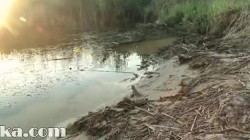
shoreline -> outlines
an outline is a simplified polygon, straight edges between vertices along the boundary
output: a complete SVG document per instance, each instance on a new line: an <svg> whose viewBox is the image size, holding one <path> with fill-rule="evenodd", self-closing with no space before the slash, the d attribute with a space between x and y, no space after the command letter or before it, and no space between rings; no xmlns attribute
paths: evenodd
<svg viewBox="0 0 250 140"><path fill-rule="evenodd" d="M194 71L189 70L187 65L179 66L178 63L178 59L179 58L175 57L165 62L160 64L157 69L153 72L148 72L144 73L144 74L139 81L138 81L133 85L137 88L135 89L142 95L135 95L133 90L131 90L131 95L128 96L123 98L118 102L117 102L110 106L111 107L127 99L136 100L134 101L141 100L151 100L153 101L162 98L175 96L177 92L181 89L180 83L183 76L184 76L188 77L193 76L197 73ZM81 133L77 133L79 134L75 134L72 136L68 136L67 140L80 140L97 139L96 137L88 136L87 134ZM163 83L167 83L169 84L165 87L162 86ZM105 136L101 138L98 138L98 140L102 140ZM107 108L107 106L100 109L98 110L103 110L101 109ZM69 127L72 123L73 124L71 120L71 123L68 123ZM78 122L77 118L74 122ZM88 114L84 115L87 116ZM170 81L175 81L173 82Z"/></svg>
<svg viewBox="0 0 250 140"><path fill-rule="evenodd" d="M74 135L83 132L97 139L104 137L109 140L130 139L164 139L168 138L179 139L193 139L197 138L206 139L225 139L244 138L249 137L247 131L248 125L244 125L248 121L247 117L249 112L247 108L249 99L247 94L248 90L246 82L250 82L245 73L235 73L235 71L240 71L246 69L249 63L247 54L239 56L239 54L230 54L222 52L211 47L212 46L217 46L220 39L208 39L204 37L203 43L196 44L179 42L172 47L166 48L165 53L161 57L172 58L162 63L160 67L156 71L149 73L135 85L136 89L144 96L136 97L131 97L125 98L116 104L88 114L75 122L72 126L68 127L69 132ZM171 64L174 68L169 71ZM69 139L76 140L76 137ZM201 47L200 44L206 45ZM240 126L244 126L242 130Z"/></svg>

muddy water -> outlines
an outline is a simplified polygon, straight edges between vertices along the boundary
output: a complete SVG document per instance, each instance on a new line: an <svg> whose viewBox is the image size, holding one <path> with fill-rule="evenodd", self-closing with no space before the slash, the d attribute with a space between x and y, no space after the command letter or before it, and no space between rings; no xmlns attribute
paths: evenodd
<svg viewBox="0 0 250 140"><path fill-rule="evenodd" d="M80 116L92 110L111 104L125 96L130 94L130 85L136 82L136 80L130 80L134 78L134 73L142 75L146 70L138 70L138 66L140 66L143 59L149 54L157 51L162 47L172 42L175 38L164 38L166 39L152 40L133 44L121 45L116 48L107 50L94 47L90 44L82 43L82 45L77 45L73 43L65 44L61 48L61 45L50 47L46 49L30 49L19 51L14 51L9 54L0 54L0 125L5 125L9 127L21 127L26 130L32 127L52 127L66 120ZM155 66L151 66L147 70L153 70Z"/></svg>

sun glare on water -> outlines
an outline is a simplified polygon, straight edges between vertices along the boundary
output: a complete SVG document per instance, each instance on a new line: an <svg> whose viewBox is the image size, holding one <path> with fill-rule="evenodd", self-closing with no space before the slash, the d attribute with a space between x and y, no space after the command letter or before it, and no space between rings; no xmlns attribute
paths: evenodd
<svg viewBox="0 0 250 140"><path fill-rule="evenodd" d="M4 25L6 22L7 17L14 2L14 0L0 0L0 26L4 26Z"/></svg>

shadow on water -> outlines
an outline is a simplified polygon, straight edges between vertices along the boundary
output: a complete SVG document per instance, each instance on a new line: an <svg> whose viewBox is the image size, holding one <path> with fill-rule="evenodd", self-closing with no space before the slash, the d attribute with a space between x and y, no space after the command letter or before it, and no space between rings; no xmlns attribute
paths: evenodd
<svg viewBox="0 0 250 140"><path fill-rule="evenodd" d="M147 70L152 70L156 66L151 66L143 70L137 70L144 60L152 53L156 52L162 47L172 42L175 38L168 38L166 39L152 40L143 42L118 46L117 48L107 50L95 47L91 44L83 43L80 45L73 43L63 44L43 49L29 49L17 51L13 51L9 54L0 54L0 125L5 125L10 127L19 126L26 130L32 127L52 127L59 123L74 117L80 116L92 110L111 104L130 93L129 87L134 81L129 80L125 81L124 79L133 79L136 74L142 75Z"/></svg>

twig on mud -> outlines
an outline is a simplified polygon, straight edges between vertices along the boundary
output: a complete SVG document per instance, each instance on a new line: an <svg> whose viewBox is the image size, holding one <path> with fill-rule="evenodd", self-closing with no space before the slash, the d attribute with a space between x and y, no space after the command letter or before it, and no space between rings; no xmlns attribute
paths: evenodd
<svg viewBox="0 0 250 140"><path fill-rule="evenodd" d="M202 115L198 110L197 110L194 111L198 114L197 115L203 116Z"/></svg>
<svg viewBox="0 0 250 140"><path fill-rule="evenodd" d="M246 87L246 84L240 80L237 81L241 84L242 84L243 87Z"/></svg>
<svg viewBox="0 0 250 140"><path fill-rule="evenodd" d="M190 51L188 48L184 47L184 45L178 47L188 52Z"/></svg>
<svg viewBox="0 0 250 140"><path fill-rule="evenodd" d="M180 93L188 93L201 82L202 79L198 79L193 81L192 80L192 84L188 86L183 88L184 89L181 89Z"/></svg>
<svg viewBox="0 0 250 140"><path fill-rule="evenodd" d="M192 111L193 111L199 107L195 107L191 109L184 112L180 114L177 118L179 118L188 113Z"/></svg>
<svg viewBox="0 0 250 140"><path fill-rule="evenodd" d="M148 114L154 116L155 114L148 111L144 109L137 106L135 106L135 108Z"/></svg>
<svg viewBox="0 0 250 140"><path fill-rule="evenodd" d="M155 128L152 126L146 123L144 125L153 131L155 131Z"/></svg>
<svg viewBox="0 0 250 140"><path fill-rule="evenodd" d="M161 125L152 125L145 123L144 125L153 131L157 130L154 128L161 128L169 130L169 129L176 130L180 130L180 128L172 127L165 126Z"/></svg>
<svg viewBox="0 0 250 140"><path fill-rule="evenodd" d="M192 124L190 131L192 132L194 128L194 126L197 120L198 116L198 115L197 113Z"/></svg>
<svg viewBox="0 0 250 140"><path fill-rule="evenodd" d="M172 119L174 119L174 117L169 115L165 113L162 113L163 115L168 117Z"/></svg>
<svg viewBox="0 0 250 140"><path fill-rule="evenodd" d="M174 135L182 140L184 138L180 136L171 131L170 133Z"/></svg>
<svg viewBox="0 0 250 140"><path fill-rule="evenodd" d="M180 130L180 128L172 127L165 126L159 125L151 125L154 127L161 128L172 129L176 130Z"/></svg>
<svg viewBox="0 0 250 140"><path fill-rule="evenodd" d="M195 117L192 125L190 131L192 132L194 128L196 122L199 114L200 114L199 111L201 110L202 106L199 106L201 107L197 110L194 111L197 113Z"/></svg>
<svg viewBox="0 0 250 140"><path fill-rule="evenodd" d="M165 113L163 113L161 114L172 119L182 125L184 124L180 121L176 119L172 116L169 115Z"/></svg>

